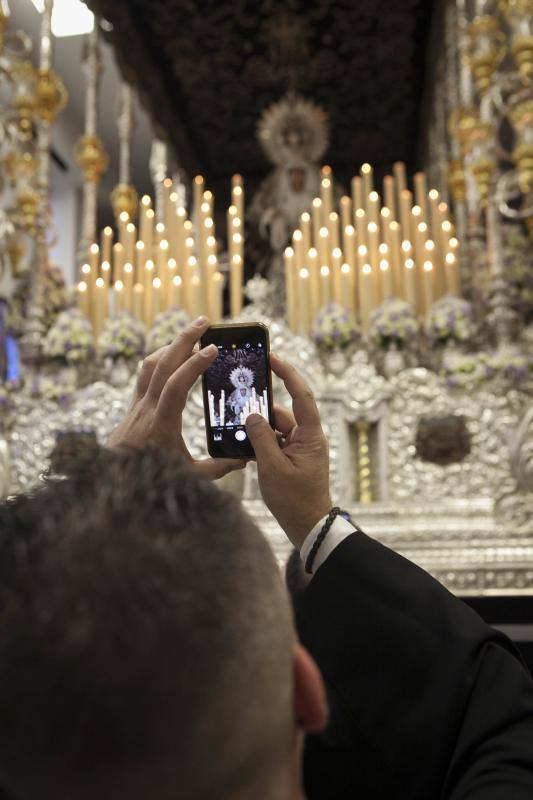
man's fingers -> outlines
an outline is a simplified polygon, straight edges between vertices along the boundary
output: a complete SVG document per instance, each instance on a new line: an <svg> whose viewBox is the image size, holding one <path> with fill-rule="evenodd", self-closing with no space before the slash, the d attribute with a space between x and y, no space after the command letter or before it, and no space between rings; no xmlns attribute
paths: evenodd
<svg viewBox="0 0 533 800"><path fill-rule="evenodd" d="M168 379L161 393L157 407L157 415L164 418L169 415L173 416L182 412L185 406L188 394L198 379L214 361L219 353L216 345L211 344L188 358Z"/></svg>
<svg viewBox="0 0 533 800"><path fill-rule="evenodd" d="M281 432L282 434L287 435L296 427L296 421L291 410L275 404L274 409L274 421L276 430Z"/></svg>
<svg viewBox="0 0 533 800"><path fill-rule="evenodd" d="M203 315L186 328L166 350L158 360L149 383L147 393L153 402L157 403L167 381L184 362L191 356L194 346L209 326L209 320Z"/></svg>
<svg viewBox="0 0 533 800"><path fill-rule="evenodd" d="M245 467L247 462L241 459L218 459L208 458L200 461L195 461L193 467L196 472L206 478L212 480L217 480L234 471L241 470Z"/></svg>
<svg viewBox="0 0 533 800"><path fill-rule="evenodd" d="M282 379L288 392L291 395L294 415L296 421L298 425L306 428L315 427L321 427L320 418L313 393L307 383L294 367L283 361L273 354L270 354L270 361L272 369L277 376Z"/></svg>
<svg viewBox="0 0 533 800"><path fill-rule="evenodd" d="M276 433L268 423L261 415L254 413L247 417L246 422L246 430L251 443L253 447L259 469L272 467L282 459L282 452L280 449Z"/></svg>

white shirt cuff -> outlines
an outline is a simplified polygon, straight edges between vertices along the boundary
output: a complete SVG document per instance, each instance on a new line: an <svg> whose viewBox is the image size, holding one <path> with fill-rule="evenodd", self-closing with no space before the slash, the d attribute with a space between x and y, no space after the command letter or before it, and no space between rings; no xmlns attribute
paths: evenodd
<svg viewBox="0 0 533 800"><path fill-rule="evenodd" d="M337 516L334 521L325 539L322 543L315 557L313 568L313 575L325 561L333 551L343 540L356 531L355 527L342 516ZM327 519L327 515L317 523L305 539L300 551L300 555L304 566L314 543L316 539Z"/></svg>

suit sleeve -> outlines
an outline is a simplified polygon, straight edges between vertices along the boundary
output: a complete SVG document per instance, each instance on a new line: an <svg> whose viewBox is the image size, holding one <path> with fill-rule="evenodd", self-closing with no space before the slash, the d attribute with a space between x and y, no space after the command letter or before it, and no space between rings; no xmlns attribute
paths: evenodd
<svg viewBox="0 0 533 800"><path fill-rule="evenodd" d="M335 776L319 775L323 766L327 774L329 760L335 769L349 761L364 798L384 796L383 790L398 799L495 800L533 798L533 683L509 639L486 625L477 615L420 568L359 532L345 539L319 568L298 606L297 623L300 637L321 668L333 706L332 725L323 737L309 741L311 782L331 783ZM336 796L325 791L319 797Z"/></svg>

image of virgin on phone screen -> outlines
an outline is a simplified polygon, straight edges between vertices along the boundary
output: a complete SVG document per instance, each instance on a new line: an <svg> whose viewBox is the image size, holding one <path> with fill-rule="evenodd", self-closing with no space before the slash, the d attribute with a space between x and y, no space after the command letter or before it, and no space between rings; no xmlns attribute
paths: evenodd
<svg viewBox="0 0 533 800"><path fill-rule="evenodd" d="M260 323L238 325L218 325L210 327L202 337L201 347L214 344L218 347L218 356L203 376L203 391L208 450L211 456L236 458L253 457L254 452L246 433L245 421L251 413L261 414L269 423L273 425L271 378L269 359L269 346L268 329Z"/></svg>

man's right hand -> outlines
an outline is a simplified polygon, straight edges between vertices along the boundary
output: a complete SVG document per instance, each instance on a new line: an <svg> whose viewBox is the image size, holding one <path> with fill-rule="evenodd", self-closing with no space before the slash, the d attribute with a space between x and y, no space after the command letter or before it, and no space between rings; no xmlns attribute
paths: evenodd
<svg viewBox="0 0 533 800"><path fill-rule="evenodd" d="M262 416L253 413L247 418L246 425L248 435L256 454L259 482L264 501L295 547L300 549L306 537L319 520L326 516L331 508L329 484L329 467L328 444L322 429L318 410L310 388L294 368L271 354L271 366L275 374L282 379L292 399L292 412L277 406L275 410L275 426L280 438Z"/></svg>

